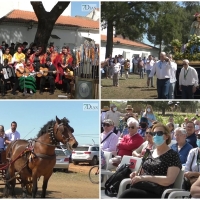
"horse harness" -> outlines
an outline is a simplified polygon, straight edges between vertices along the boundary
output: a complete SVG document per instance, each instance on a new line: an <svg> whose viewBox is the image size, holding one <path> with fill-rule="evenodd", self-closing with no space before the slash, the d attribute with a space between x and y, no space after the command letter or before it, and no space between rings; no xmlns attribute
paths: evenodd
<svg viewBox="0 0 200 200"><path fill-rule="evenodd" d="M49 129L49 137L51 140L51 142L52 144L45 143L37 140L38 139L31 139L26 147L13 161L9 158L7 158L9 161L9 163L3 168L7 167L12 164L21 157L26 156L27 158L27 160L25 164L21 169L20 171L15 174L15 176L8 180L5 181L8 182L12 180L26 167L31 173L31 169L28 167L28 163L31 162L36 158L41 158L50 160L55 158L56 156L56 154L52 155L49 155L37 153L34 152L34 146L36 142L38 142L45 145L55 147L61 146L59 145L59 141L55 138L53 130L53 127L52 127L50 128ZM57 129L55 134L57 134L58 130L59 127L63 125L63 123L61 123L57 125ZM70 146L68 143L68 141L72 138L70 137L69 137L65 139L67 139L67 146L70 147ZM13 146L14 144L16 142L13 142ZM62 137L65 137L63 134ZM10 154L10 150L9 153L7 154ZM29 155L26 154L29 153ZM11 148L10 149L11 151Z"/></svg>

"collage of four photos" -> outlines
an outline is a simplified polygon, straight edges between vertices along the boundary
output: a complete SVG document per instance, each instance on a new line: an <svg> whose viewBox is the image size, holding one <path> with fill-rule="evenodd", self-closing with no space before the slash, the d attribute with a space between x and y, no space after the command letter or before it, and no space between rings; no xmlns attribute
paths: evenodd
<svg viewBox="0 0 200 200"><path fill-rule="evenodd" d="M2 114L0 125L0 198L40 198L73 199L81 198L90 199L130 198L134 199L175 198L200 198L200 98L199 78L200 74L200 1L66 1L37 1L11 0L3 3L0 9L0 103Z"/></svg>

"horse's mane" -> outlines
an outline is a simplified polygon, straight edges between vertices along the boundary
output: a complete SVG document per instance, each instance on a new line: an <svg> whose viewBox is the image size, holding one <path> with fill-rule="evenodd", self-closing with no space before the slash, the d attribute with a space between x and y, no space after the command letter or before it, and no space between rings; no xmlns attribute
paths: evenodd
<svg viewBox="0 0 200 200"><path fill-rule="evenodd" d="M40 130L37 135L37 137L39 137L49 132L49 128L53 128L56 122L55 120L50 120L52 121L48 121ZM61 124L62 122L66 127L68 125L69 121L67 118L64 118L61 120Z"/></svg>

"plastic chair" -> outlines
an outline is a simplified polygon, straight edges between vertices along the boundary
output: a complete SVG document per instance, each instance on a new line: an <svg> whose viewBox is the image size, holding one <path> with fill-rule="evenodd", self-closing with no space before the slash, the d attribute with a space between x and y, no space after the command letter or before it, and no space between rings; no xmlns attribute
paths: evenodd
<svg viewBox="0 0 200 200"><path fill-rule="evenodd" d="M184 191L181 189L182 185L183 177L184 173L184 169L182 169L179 173L179 174L176 179L174 183L173 189L168 189L164 191L161 197L162 198L164 198L166 194L167 194L174 191ZM122 180L121 184L120 182L119 192L118 190L118 197L117 195L118 199L120 195L125 191L128 184L130 184L131 179L129 178Z"/></svg>
<svg viewBox="0 0 200 200"><path fill-rule="evenodd" d="M174 191L181 191L179 190L183 191L182 186L183 179L184 173L184 168L183 166L177 177L174 183L174 185L172 189L166 189L163 193L161 197L161 198L165 198L165 195Z"/></svg>
<svg viewBox="0 0 200 200"><path fill-rule="evenodd" d="M103 181L102 182L102 186L104 186L106 181L109 177L110 176L114 173L113 172L109 170L109 161L112 157L112 152L110 152L104 151L105 161L106 159L106 164L101 170L101 175L104 175L102 177Z"/></svg>
<svg viewBox="0 0 200 200"><path fill-rule="evenodd" d="M131 156L123 156L122 160L120 164L121 165L126 164L130 164L134 163L134 165L130 165L129 169L130 168L133 171L138 171L140 167L142 162L142 158L135 157ZM117 197L119 197L123 192L124 191L125 191L127 185L130 184L131 179L129 178L125 178L127 179L124 179L121 181Z"/></svg>

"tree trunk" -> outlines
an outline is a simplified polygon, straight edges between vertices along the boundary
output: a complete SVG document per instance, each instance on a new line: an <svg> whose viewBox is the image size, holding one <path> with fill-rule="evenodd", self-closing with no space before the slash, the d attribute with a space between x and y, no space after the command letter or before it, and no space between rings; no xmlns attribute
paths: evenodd
<svg viewBox="0 0 200 200"><path fill-rule="evenodd" d="M165 107L162 107L162 116L166 115L165 114L165 110L166 111Z"/></svg>
<svg viewBox="0 0 200 200"><path fill-rule="evenodd" d="M42 46L43 50L43 54L46 50L46 46L47 48L48 41L51 35L51 33L58 18L68 6L70 3L70 1L67 1L63 2L59 2L54 6L50 12L47 12L44 7L42 3L43 2L31 2L31 4L37 17L38 21L38 25L34 41L35 44Z"/></svg>
<svg viewBox="0 0 200 200"><path fill-rule="evenodd" d="M108 20L107 25L107 36L106 51L106 58L110 56L108 55L112 55L113 47L113 20Z"/></svg>

